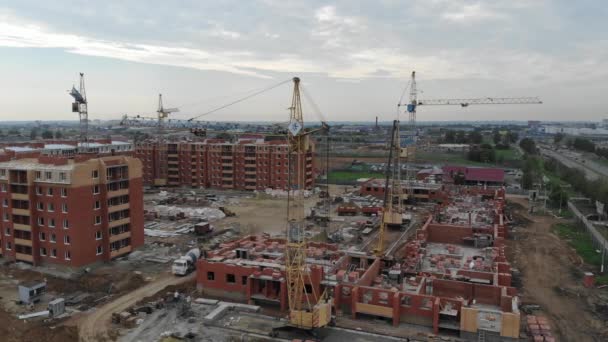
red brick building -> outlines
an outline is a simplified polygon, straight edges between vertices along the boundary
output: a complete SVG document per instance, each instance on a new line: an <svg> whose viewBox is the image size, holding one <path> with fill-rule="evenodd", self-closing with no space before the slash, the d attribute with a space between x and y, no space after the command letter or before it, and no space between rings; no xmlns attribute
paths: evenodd
<svg viewBox="0 0 608 342"><path fill-rule="evenodd" d="M206 139L201 141L171 142L146 141L136 145L134 156L140 159L143 165L143 180L145 185L170 186L187 186L226 189L251 190L262 190L268 188L286 189L288 182L288 146L285 139L273 140L266 139L262 136L251 136L232 142L219 139ZM308 189L312 188L314 183L314 145L310 144L307 152L298 156L301 162L305 164L305 181Z"/></svg>
<svg viewBox="0 0 608 342"><path fill-rule="evenodd" d="M41 156L37 158L11 159L10 155L0 155L0 251L4 257L10 260L22 261L37 265L49 263L78 267L97 262L107 261L126 254L143 244L143 192L140 160L125 156L111 156L98 158L91 155L78 155L73 159L62 157Z"/></svg>

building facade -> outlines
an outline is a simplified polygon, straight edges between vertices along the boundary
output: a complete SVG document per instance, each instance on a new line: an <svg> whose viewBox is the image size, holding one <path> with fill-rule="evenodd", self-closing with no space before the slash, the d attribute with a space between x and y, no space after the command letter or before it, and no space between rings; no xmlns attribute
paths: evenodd
<svg viewBox="0 0 608 342"><path fill-rule="evenodd" d="M283 139L277 140L268 140L261 137L254 136L241 138L234 143L219 139L208 139L201 141L171 142L146 141L136 145L134 156L140 159L143 165L143 179L145 185L168 186L186 186L225 189L250 190L262 190L267 188L286 189L288 185L288 173L289 163L287 142ZM304 173L306 188L311 189L314 184L314 145L310 143L306 152L297 156ZM293 176L300 176L297 171Z"/></svg>
<svg viewBox="0 0 608 342"><path fill-rule="evenodd" d="M80 154L73 158L42 156L35 158L11 159L10 155L0 155L0 219L1 235L0 240L2 256L9 260L28 262L35 265L46 264L58 264L74 267L81 267L92 263L107 261L126 254L143 244L143 191L140 161L132 157L122 156L94 157Z"/></svg>

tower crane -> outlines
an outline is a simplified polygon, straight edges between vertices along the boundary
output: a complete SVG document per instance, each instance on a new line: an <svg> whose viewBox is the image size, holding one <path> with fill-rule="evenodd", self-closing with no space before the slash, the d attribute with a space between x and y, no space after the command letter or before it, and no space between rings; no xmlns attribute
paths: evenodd
<svg viewBox="0 0 608 342"><path fill-rule="evenodd" d="M74 85L69 93L74 99L74 101L72 104L72 112L79 113L80 142L83 146L88 143L88 103L86 94L84 77L84 73L80 72L80 80L79 89L77 90Z"/></svg>
<svg viewBox="0 0 608 342"><path fill-rule="evenodd" d="M297 76L293 80L294 86L290 111L290 119L287 127L288 147L288 190L285 265L289 311L288 327L311 331L328 325L331 320L331 300L324 294L317 296L313 289L312 295L305 293L306 280L311 278L306 263L305 213L303 191L306 187L305 180L305 160L303 156L311 147L310 135L317 131L329 129L328 125L324 122L321 128L313 130L305 130L300 94L300 80ZM279 329L273 329L272 334L276 335Z"/></svg>
<svg viewBox="0 0 608 342"><path fill-rule="evenodd" d="M178 108L164 108L162 100L162 94L159 94L158 107L157 111L158 123L158 131L159 137L162 135L163 131L164 121L168 118L169 114L176 112L180 112Z"/></svg>
<svg viewBox="0 0 608 342"><path fill-rule="evenodd" d="M542 104L542 101L537 97L516 97L512 98L502 97L469 98L453 99L429 99L423 100L418 98L419 91L417 87L415 71L412 71L409 87L409 102L402 104L400 99L397 107L399 112L401 106L406 106L406 110L408 114L408 128L412 137L412 143L404 148L400 147L399 124L399 120L395 121L391 138L391 145L389 155L389 164L392 159L395 166L399 165L400 158L404 158L409 164L415 162L416 154L416 147L418 139L418 134L416 124L416 114L418 106L444 105L458 105L464 108L470 105L507 104ZM384 252L383 244L384 230L388 226L387 222L396 222L399 211L393 205L393 198L398 195L400 206L402 201L400 196L401 186L401 181L399 172L393 171L393 186L389 187L389 173L390 166L387 166L387 176L385 188L385 201L382 222L380 226L379 236L379 240L373 252L378 256L382 256ZM415 178L412 168L408 166L406 178L408 183L407 188L407 198L413 200L414 198L413 179ZM394 157L394 148L397 152L397 158ZM400 169L400 166L392 169ZM395 177L399 177L395 183ZM399 187L394 185L399 183Z"/></svg>

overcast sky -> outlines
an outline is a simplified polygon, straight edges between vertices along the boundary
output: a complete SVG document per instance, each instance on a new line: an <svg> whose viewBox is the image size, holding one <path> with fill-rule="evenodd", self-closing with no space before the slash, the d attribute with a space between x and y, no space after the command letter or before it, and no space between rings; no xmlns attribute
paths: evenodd
<svg viewBox="0 0 608 342"><path fill-rule="evenodd" d="M175 118L189 118L231 101L253 90L273 85L297 75L301 78L304 87L328 120L373 120L377 114L381 120L392 120L396 114L395 108L412 71L416 69L421 98L541 96L544 105L419 108L418 120L598 120L608 116L608 7L605 1L497 0L476 1L454 0L293 1L289 0L179 1L158 0L124 1L62 1L0 0L0 75L2 82L0 120L75 119L66 90L78 81L78 72L85 72L90 118L95 119L119 118L123 114L147 114L155 112L158 93L163 93L165 105L181 107ZM204 117L208 120L286 120L292 87L288 83L254 99ZM307 120L318 120L310 105L303 102Z"/></svg>

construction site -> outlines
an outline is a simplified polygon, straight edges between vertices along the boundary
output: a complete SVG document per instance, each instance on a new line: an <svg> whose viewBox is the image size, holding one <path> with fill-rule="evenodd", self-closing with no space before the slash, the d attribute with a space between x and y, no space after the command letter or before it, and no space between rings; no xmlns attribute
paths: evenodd
<svg viewBox="0 0 608 342"><path fill-rule="evenodd" d="M355 186L331 184L329 180L331 128L296 77L267 89L292 83L288 123L262 132L240 133L221 137L204 122L166 119L178 109L163 107L161 96L156 118L125 116L122 125L150 128L154 136L114 151L112 139L102 151L93 151L89 134L83 74L80 89L72 89L73 110L81 116L81 142L63 146L68 152L49 153L50 145L20 145L28 151L5 147L0 172L0 183L7 192L2 214L24 216L2 236L3 265L0 274L0 315L6 323L0 329L7 341L185 341L552 341L599 341L608 339L606 289L593 287L593 275L580 279L576 272L588 272L567 244L551 234L550 226L565 219L529 214L527 198L507 195L503 169L467 167L425 167L416 162L417 145L416 112L419 105L540 104L536 98L418 100L415 73L411 76L408 101L399 104L400 111L385 135L381 176L358 179ZM64 238L65 263L46 258L47 228L50 248L56 244L54 224L44 228L39 199L38 183L52 183L57 178L72 190L72 176L43 176L46 165L73 165L93 157L100 170L86 171L86 195L92 195L90 217L83 208L64 235L84 220L100 233L90 233L92 262L71 267L70 238ZM322 124L307 126L300 95L304 94ZM83 202L58 189L60 208L64 197ZM398 116L408 115L405 137ZM113 171L128 162L130 173ZM577 326L573 322L578 314L587 318ZM31 158L45 161L32 168ZM325 141L324 149L316 149L319 141ZM173 137L185 132L187 139Z"/></svg>

